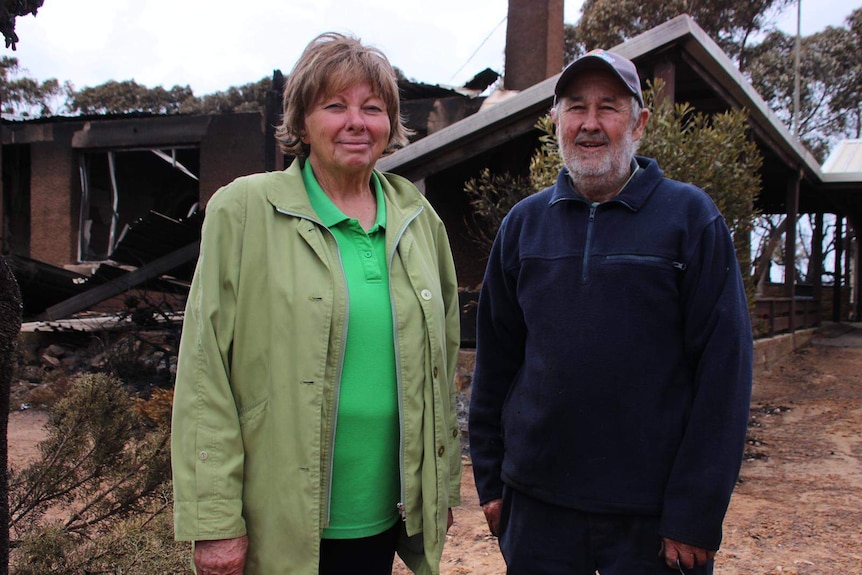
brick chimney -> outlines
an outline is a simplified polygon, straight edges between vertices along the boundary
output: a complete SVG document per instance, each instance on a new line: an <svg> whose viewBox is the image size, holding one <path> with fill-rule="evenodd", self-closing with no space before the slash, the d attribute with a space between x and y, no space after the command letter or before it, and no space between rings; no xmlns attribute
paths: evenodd
<svg viewBox="0 0 862 575"><path fill-rule="evenodd" d="M504 88L510 90L523 90L561 71L563 67L564 57L563 22L563 0L509 0L508 7L505 59Z"/></svg>

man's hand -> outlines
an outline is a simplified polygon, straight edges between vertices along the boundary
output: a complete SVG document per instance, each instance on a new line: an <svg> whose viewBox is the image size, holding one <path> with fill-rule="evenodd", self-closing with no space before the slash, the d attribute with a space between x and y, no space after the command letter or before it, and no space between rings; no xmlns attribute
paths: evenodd
<svg viewBox="0 0 862 575"><path fill-rule="evenodd" d="M243 575L248 545L247 535L242 537L230 539L197 541L194 547L194 564L198 575Z"/></svg>
<svg viewBox="0 0 862 575"><path fill-rule="evenodd" d="M499 536L499 528L502 503L502 499L496 499L488 502L483 505L482 506L483 511L491 533L494 536Z"/></svg>
<svg viewBox="0 0 862 575"><path fill-rule="evenodd" d="M698 565L705 565L708 559L713 559L717 552L689 545L667 538L662 538L662 548L660 554L664 559L669 568L675 569L684 568L691 569Z"/></svg>

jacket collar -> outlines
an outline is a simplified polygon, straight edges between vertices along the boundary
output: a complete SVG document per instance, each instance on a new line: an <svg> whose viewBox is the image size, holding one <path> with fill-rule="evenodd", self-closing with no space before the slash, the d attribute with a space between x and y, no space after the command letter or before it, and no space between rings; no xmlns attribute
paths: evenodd
<svg viewBox="0 0 862 575"><path fill-rule="evenodd" d="M302 177L302 161L298 157L282 172L271 172L266 192L267 199L277 210L320 221L309 200ZM381 186L385 200L389 225L394 226L403 218L419 209L422 205L422 201L414 186L408 180L394 175L374 171Z"/></svg>
<svg viewBox="0 0 862 575"><path fill-rule="evenodd" d="M630 179L619 193L605 203L619 203L634 211L638 211L648 200L663 178L663 173L654 159L635 155L634 159L639 168L634 176ZM589 203L584 197L574 190L567 168L563 167L559 173L553 191L549 200L549 205L553 205L563 200L574 200Z"/></svg>

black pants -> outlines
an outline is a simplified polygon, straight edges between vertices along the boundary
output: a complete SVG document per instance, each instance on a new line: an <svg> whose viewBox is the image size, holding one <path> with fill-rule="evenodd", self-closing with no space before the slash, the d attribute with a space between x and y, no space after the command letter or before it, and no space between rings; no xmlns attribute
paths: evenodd
<svg viewBox="0 0 862 575"><path fill-rule="evenodd" d="M354 539L322 539L321 544L319 568L318 575L354 575L358 574L369 575L391 575L396 547L400 526L397 520L394 526L380 534L369 537Z"/></svg>
<svg viewBox="0 0 862 575"><path fill-rule="evenodd" d="M594 575L597 571L602 575L712 575L713 563L691 569L670 569L659 555L662 540L658 534L659 517L587 513L548 504L525 495L508 487L504 487L499 543L508 568L507 575Z"/></svg>

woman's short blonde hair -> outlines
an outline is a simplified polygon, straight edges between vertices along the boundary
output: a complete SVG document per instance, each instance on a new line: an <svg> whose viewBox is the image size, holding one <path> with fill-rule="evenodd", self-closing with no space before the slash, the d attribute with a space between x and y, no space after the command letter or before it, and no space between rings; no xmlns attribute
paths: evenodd
<svg viewBox="0 0 862 575"><path fill-rule="evenodd" d="M400 102L396 74L388 59L379 49L363 45L358 38L332 32L328 32L318 36L308 44L287 79L283 95L283 116L281 125L276 128L276 138L283 152L295 156L308 157L310 147L302 142L305 132L305 119L308 112L318 101L362 82L368 82L373 92L384 101L390 121L390 136L386 151L390 151L407 143L408 131L400 115Z"/></svg>

